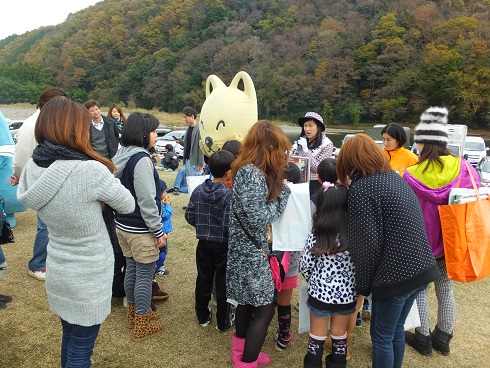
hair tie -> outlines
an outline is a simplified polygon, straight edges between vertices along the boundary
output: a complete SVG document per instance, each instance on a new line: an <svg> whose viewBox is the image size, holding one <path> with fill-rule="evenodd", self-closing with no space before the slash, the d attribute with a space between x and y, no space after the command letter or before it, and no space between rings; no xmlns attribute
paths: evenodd
<svg viewBox="0 0 490 368"><path fill-rule="evenodd" d="M330 188L335 186L336 185L327 181L326 181L322 183L323 190L324 192Z"/></svg>

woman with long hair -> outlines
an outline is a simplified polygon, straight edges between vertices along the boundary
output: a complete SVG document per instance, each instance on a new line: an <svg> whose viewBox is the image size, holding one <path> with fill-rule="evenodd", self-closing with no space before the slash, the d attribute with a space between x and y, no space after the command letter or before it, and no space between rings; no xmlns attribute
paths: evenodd
<svg viewBox="0 0 490 368"><path fill-rule="evenodd" d="M349 188L347 229L349 249L355 269L357 293L364 296L372 294L372 309L370 329L372 344L372 364L373 368L386 367L402 367L405 340L404 325L407 316L418 293L440 275L427 238L422 213L415 194L399 175L392 170L384 153L371 138L364 134L358 134L345 142L337 160L337 174L340 182Z"/></svg>
<svg viewBox="0 0 490 368"><path fill-rule="evenodd" d="M455 187L466 188L473 188L471 180L471 174L479 188L479 178L475 170L465 159L455 156L447 149L448 137L447 116L449 111L445 108L431 107L421 115L420 122L415 129L414 140L420 153L419 163L406 169L403 174L403 178L414 191L420 203L432 252L437 261L440 276L434 283L438 304L437 322L433 331L430 331L430 317L427 290L422 291L417 298L417 304L420 316L421 326L415 329L415 333L407 331L406 336L406 343L414 348L423 355L431 355L433 348L444 356L450 353L449 343L451 339L456 316L456 304L452 288L452 282L447 275L440 219L438 210L438 206L448 204L450 190Z"/></svg>
<svg viewBox="0 0 490 368"><path fill-rule="evenodd" d="M108 118L111 118L116 121L120 135L122 132L122 130L126 121L126 117L121 107L117 104L112 104L109 108L107 115Z"/></svg>
<svg viewBox="0 0 490 368"><path fill-rule="evenodd" d="M90 142L90 132L91 118L88 111L80 104L64 98L56 97L49 101L41 111L35 127L35 136L38 144L22 172L18 189L18 200L36 211L41 219L47 226L49 233L48 254L46 264L46 292L51 310L61 318L62 331L61 364L62 368L91 366L91 357L100 326L110 312L111 304L114 257L110 240L102 215L102 207L105 203L121 213L131 212L134 208L134 201L131 195L111 173L116 169L110 160L99 155L92 148Z"/></svg>
<svg viewBox="0 0 490 368"><path fill-rule="evenodd" d="M269 251L267 239L267 226L277 219L284 210L291 191L283 182L288 161L288 152L291 148L291 143L279 127L267 121L260 120L251 127L244 140L237 158L232 165L232 174L233 182L230 209L229 240L228 258L226 279L228 300L233 304L237 305L235 325L236 329L232 342L232 361L236 367L255 367L268 364L272 361L267 354L260 352L266 336L268 327L275 313L274 299L274 285L269 264L265 256Z"/></svg>

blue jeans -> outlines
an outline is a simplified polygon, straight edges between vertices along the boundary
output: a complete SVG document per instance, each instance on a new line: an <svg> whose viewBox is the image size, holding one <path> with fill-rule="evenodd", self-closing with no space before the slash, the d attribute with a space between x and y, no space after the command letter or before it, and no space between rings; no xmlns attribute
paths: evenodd
<svg viewBox="0 0 490 368"><path fill-rule="evenodd" d="M180 193L181 192L184 193L188 193L188 188L186 178L186 170L183 168L179 168L173 187L178 189Z"/></svg>
<svg viewBox="0 0 490 368"><path fill-rule="evenodd" d="M370 327L370 331L372 342L372 368L397 368L402 367L405 345L404 323L417 296L426 286L423 286L416 289L400 295L382 299L373 299Z"/></svg>
<svg viewBox="0 0 490 368"><path fill-rule="evenodd" d="M185 165L186 176L198 176L203 174L203 170L198 170L197 166L192 165L190 164L190 160L186 160Z"/></svg>
<svg viewBox="0 0 490 368"><path fill-rule="evenodd" d="M61 363L61 368L87 368L91 367L91 358L100 327L100 325L95 325L87 327L69 323L62 319L61 318L62 330Z"/></svg>
<svg viewBox="0 0 490 368"><path fill-rule="evenodd" d="M1 245L0 247L0 265L6 261L6 259L3 252Z"/></svg>
<svg viewBox="0 0 490 368"><path fill-rule="evenodd" d="M41 271L46 269L47 246L48 244L48 231L46 226L42 220L41 220L38 215L37 232L34 243L33 250L33 256L28 265L29 270L34 271Z"/></svg>

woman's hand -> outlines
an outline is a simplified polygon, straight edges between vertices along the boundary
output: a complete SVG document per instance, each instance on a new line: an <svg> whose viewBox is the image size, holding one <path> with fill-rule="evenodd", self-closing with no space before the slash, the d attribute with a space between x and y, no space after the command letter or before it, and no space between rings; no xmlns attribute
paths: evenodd
<svg viewBox="0 0 490 368"><path fill-rule="evenodd" d="M297 142L298 148L299 151L308 152L307 141L305 137L300 137Z"/></svg>

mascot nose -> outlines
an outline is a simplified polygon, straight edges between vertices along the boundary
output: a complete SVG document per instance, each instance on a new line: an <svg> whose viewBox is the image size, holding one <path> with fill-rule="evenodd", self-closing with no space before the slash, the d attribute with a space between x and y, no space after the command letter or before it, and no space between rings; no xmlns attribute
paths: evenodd
<svg viewBox="0 0 490 368"><path fill-rule="evenodd" d="M209 148L210 148L213 146L213 142L214 143L212 138L208 136L207 136L204 141L205 145Z"/></svg>

